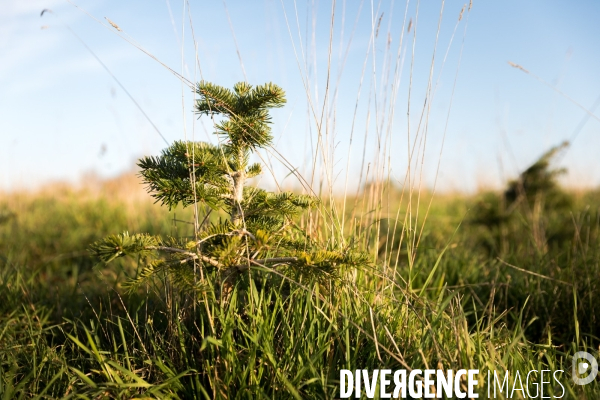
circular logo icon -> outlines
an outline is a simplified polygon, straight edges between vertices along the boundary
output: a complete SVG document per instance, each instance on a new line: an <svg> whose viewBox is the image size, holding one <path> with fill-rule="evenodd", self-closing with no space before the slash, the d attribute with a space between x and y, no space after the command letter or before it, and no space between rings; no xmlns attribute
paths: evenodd
<svg viewBox="0 0 600 400"><path fill-rule="evenodd" d="M592 382L596 377L598 373L598 364L595 358L591 354L586 352L581 351L573 354L572 367L572 375L574 383L578 385L586 385Z"/></svg>

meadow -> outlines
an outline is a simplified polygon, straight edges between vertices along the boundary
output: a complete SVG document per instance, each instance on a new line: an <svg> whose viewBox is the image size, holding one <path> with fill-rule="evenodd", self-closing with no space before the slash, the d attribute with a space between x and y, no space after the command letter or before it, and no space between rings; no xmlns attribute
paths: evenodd
<svg viewBox="0 0 600 400"><path fill-rule="evenodd" d="M547 386L545 395L567 398L594 399L600 392L597 380L587 386L575 386L570 378L571 354L584 349L596 355L599 343L600 191L563 191L544 156L503 191L464 195L436 195L430 205L431 193L422 192L418 206L411 209L402 190L392 185L367 186L358 197L346 199L346 233L371 259L363 265L348 269L329 282L285 278L267 270L256 269L234 287L225 302L214 287L203 287L200 294L182 290L174 281L159 276L132 290L123 284L140 274L142 258L123 258L106 265L88 251L90 244L110 234L131 231L185 238L194 236L192 208L168 210L154 203L133 173L111 180L88 179L79 187L55 184L33 192L14 192L0 196L0 398L336 398L339 394L339 369L480 369L481 398L486 398L484 382L488 369L526 375L529 370L563 370L560 385ZM402 215L420 212L415 221L426 221L409 229ZM322 203L342 209L340 198ZM512 398L526 398L518 390Z"/></svg>

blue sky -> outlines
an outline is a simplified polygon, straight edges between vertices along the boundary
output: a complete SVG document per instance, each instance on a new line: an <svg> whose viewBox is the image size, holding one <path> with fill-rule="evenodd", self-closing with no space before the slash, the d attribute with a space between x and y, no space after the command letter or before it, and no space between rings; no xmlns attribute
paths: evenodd
<svg viewBox="0 0 600 400"><path fill-rule="evenodd" d="M413 158L413 167L423 165L423 182L433 186L439 161L438 189L474 191L482 187L496 187L522 170L548 148L570 138L587 114L581 108L535 78L534 74L590 110L600 95L599 1L476 1L458 24L463 1L445 1L432 74L434 89L429 93L426 123L418 121L426 96L441 6L439 1L420 1L402 2L336 0L331 31L331 1L294 2L290 0L189 2L190 10L182 13L184 1L125 1L73 0L81 9L63 0L4 1L0 22L0 190L33 187L60 180L76 181L92 171L107 178L131 169L139 156L158 153L166 144L135 105L68 27L96 54L135 99L169 142L180 139L213 140L209 120L197 122L192 112L193 92L168 70L117 35L104 18L114 21L125 35L192 82L202 78L227 87L246 78L252 85L272 81L286 89L289 104L274 113L276 148L292 165L308 177L317 141L315 116L319 122L327 85L327 64L331 64L326 116L327 138L334 162L327 165L337 188L345 185L347 164L349 186L358 183L365 142L365 165L376 165L376 152L381 144L391 178L402 183L408 163L407 138L426 138L424 160ZM559 164L570 170L563 180L571 186L599 186L600 121L590 117ZM273 158L273 171L281 180L289 173ZM390 103L394 85L393 72L401 66L394 105ZM531 75L509 66L508 60L523 66ZM315 111L311 116L305 84ZM407 113L411 74L410 118ZM194 37L197 42L198 64L195 60ZM54 11L39 17L45 7ZM371 36L379 23L378 36ZM328 58L330 33L332 53Z"/></svg>

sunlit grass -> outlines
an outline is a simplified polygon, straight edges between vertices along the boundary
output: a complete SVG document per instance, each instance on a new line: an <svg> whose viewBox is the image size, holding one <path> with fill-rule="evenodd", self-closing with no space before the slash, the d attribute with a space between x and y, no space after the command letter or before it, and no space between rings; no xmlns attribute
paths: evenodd
<svg viewBox="0 0 600 400"><path fill-rule="evenodd" d="M127 274L135 274L135 262L105 267L83 254L90 242L105 234L134 227L135 231L174 234L173 213L184 222L192 217L185 212L166 213L142 197L125 206L122 198L140 187L108 182L94 192L56 187L38 193L4 195L1 202L5 217L0 227L0 373L1 391L4 398L26 398L37 395L58 398L66 396L129 398L142 395L158 398L335 398L338 394L339 369L412 368L479 368L482 386L488 369L526 373L532 369L562 369L567 397L596 398L597 383L580 388L570 383L570 353L599 343L593 330L597 315L598 237L598 194L590 193L574 195L573 220L579 234L570 241L568 258L560 248L540 256L525 244L530 238L525 230L507 234L509 252L497 255L508 263L553 279L569 282L585 291L578 295L577 314L573 314L573 293L562 284L511 268L499 262L484 244L487 233L469 223L465 211L478 202L476 197L444 197L432 208L412 267L406 253L400 254L397 267L383 263L385 237L372 243L381 259L371 267L351 271L330 291L283 279L266 271L254 271L225 304L218 302L210 290L208 299L194 304L187 296L161 282L130 295L119 287ZM178 221L178 233L186 235L187 224ZM553 393L561 395L560 386Z"/></svg>

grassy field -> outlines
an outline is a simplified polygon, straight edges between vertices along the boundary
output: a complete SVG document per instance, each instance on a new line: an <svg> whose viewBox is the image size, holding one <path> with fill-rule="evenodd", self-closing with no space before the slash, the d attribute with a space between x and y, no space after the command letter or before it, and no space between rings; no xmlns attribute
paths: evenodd
<svg viewBox="0 0 600 400"><path fill-rule="evenodd" d="M411 368L480 369L481 398L487 398L484 380L490 370L525 375L531 370L560 369L565 398L596 399L600 393L598 380L586 386L575 386L570 377L572 353L584 349L598 356L600 308L598 282L600 275L600 192L563 192L550 174L534 196L520 198L514 182L502 193L436 196L428 210L431 195L423 192L418 205L411 205L399 189L391 187L368 188L358 199L348 199L345 231L373 260L362 267L345 270L340 279L329 284L292 280L264 271L252 271L238 287L234 287L227 301L220 301L215 287L206 287L199 293L185 293L168 280L157 279L133 292L123 288L123 282L139 274L143 260L124 258L105 266L87 252L90 244L106 235L126 231L182 237L193 236L191 209L167 211L152 203L134 175L108 181L92 181L80 189L58 184L34 193L13 193L0 196L0 398L336 398L339 394L339 369L406 369ZM558 385L546 385L545 394L560 397L563 389ZM520 187L532 191L524 175ZM368 193L381 192L376 203ZM527 398L518 391L511 398Z"/></svg>
<svg viewBox="0 0 600 400"><path fill-rule="evenodd" d="M509 386L493 398L600 398L599 379L580 387L571 378L573 354L585 350L598 358L600 331L600 190L566 191L556 182L560 171L551 170L551 160L561 147L552 150L499 191L473 194L435 194L423 189L425 157L439 167L426 148L431 106L439 81L447 56L436 62L437 36L422 101L412 96L416 35L416 15L413 39L398 44L398 57L393 57L389 24L385 52L376 69L375 55L384 49L375 46L383 11L376 28L371 22L364 66L373 54L373 72L363 69L355 105L349 110L337 110L337 92L344 61L340 67L336 85L328 77L337 69L328 64L323 110L312 107L312 91L320 93L316 74L300 71L311 111L306 131L313 159L298 168L277 151L266 125L271 121L265 109L285 104L284 92L269 84L255 97L236 97L216 88L211 101L195 102L211 90L205 81L196 86L180 75L183 102L185 85L193 90L196 115L228 114L216 127L221 145L189 146L180 142L166 159L148 158L138 165L168 206L186 200L196 205L198 193L222 205L210 214L206 206L167 209L153 202L134 173L106 181L90 177L78 187L55 183L34 192L0 193L0 399L137 399L332 399L340 397L340 370L479 369L478 398L489 398L489 372L509 377ZM276 196L250 188L261 169L249 164L251 153L258 149L278 163L308 192L317 190L319 199L292 194L278 204L293 205L277 214ZM132 257L123 257L125 246L103 243L105 252L117 259L107 264L97 257L100 240L126 232L166 237ZM449 38L448 51L463 20L463 39L453 81L456 85L471 3L462 7ZM392 158L406 158L405 188L392 181ZM336 127L336 114L350 121L349 147L334 153L345 127ZM402 108L407 102L406 138L398 138L393 111ZM402 51L412 48L409 82L401 87ZM441 158L454 92L452 88L444 127L439 154ZM542 395L543 371L558 371L558 381L547 382ZM257 210L254 229L247 228L244 210ZM406 13L401 31L410 33L414 21ZM235 85L236 94L250 93L250 86L243 81ZM148 252L168 260L162 264L150 262ZM223 222L221 231L211 235L209 224ZM351 171L363 152L360 175ZM345 178L345 195L333 190ZM330 274L318 268L344 265ZM281 228L277 233L261 228L270 224ZM362 99L364 73L374 78L365 85ZM345 262L357 253L361 263ZM360 191L350 195L352 179ZM234 269L235 280L223 275ZM399 139L408 146L401 154ZM367 111L364 122L357 110ZM203 242L217 236L219 243ZM107 18L113 29L122 30Z"/></svg>

